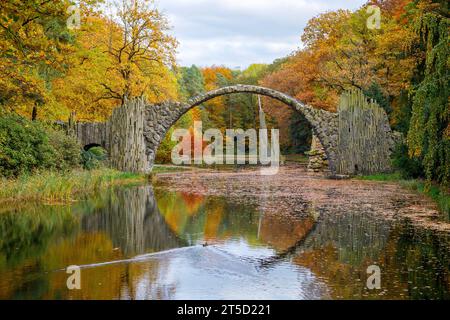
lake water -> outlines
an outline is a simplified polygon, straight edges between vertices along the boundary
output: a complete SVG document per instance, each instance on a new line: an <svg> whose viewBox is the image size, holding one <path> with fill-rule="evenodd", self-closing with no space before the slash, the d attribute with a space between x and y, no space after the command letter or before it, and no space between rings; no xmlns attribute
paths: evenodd
<svg viewBox="0 0 450 320"><path fill-rule="evenodd" d="M336 216L331 212L315 212L305 204L304 214L267 214L258 207L233 202L225 197L207 197L183 193L168 192L163 189L149 186L119 188L69 206L26 206L20 209L0 212L0 299L376 299L450 299L449 237L412 227L407 221L391 221L373 218L363 212L350 212ZM66 268L71 265L80 266L81 290L68 290ZM371 265L378 265L381 271L381 289L367 289L367 268Z"/></svg>

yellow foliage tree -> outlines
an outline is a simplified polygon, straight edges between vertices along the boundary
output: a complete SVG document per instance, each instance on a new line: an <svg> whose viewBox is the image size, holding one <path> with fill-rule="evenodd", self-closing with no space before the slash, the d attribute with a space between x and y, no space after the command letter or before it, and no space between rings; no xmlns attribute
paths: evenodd
<svg viewBox="0 0 450 320"><path fill-rule="evenodd" d="M62 75L68 66L67 56L72 50L72 35L66 26L67 12L70 2L65 0L59 1L29 0L11 0L2 2L0 13L0 105L4 110L16 112L36 118L38 107L45 105L49 106L53 104L50 89L50 83L52 79ZM60 110L50 109L46 113L56 115Z"/></svg>
<svg viewBox="0 0 450 320"><path fill-rule="evenodd" d="M135 1L131 4L123 0L122 7L118 8L118 21L113 17L108 18L103 15L97 14L86 17L81 29L77 31L77 49L71 57L73 66L67 73L65 77L54 81L54 93L57 98L67 109L76 113L78 120L87 121L103 121L107 119L115 107L123 103L125 99L140 96L145 96L149 102L157 102L167 99L176 99L178 95L177 80L171 69L174 63L175 39L165 34L168 26L164 16L155 9L150 8L148 1Z"/></svg>

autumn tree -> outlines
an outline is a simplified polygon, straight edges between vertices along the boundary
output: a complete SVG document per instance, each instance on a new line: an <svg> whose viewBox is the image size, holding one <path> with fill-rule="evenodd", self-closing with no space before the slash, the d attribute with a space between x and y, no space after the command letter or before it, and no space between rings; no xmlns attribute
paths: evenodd
<svg viewBox="0 0 450 320"><path fill-rule="evenodd" d="M52 85L55 98L62 108L76 113L77 120L82 121L104 121L109 117L112 111L118 104L118 100L110 99L102 99L105 94L105 89L101 84L107 79L108 82L121 82L120 76L110 71L114 65L114 61L108 53L109 32L114 26L116 32L120 33L120 28L116 25L111 25L109 20L100 14L92 15L84 17L83 22L80 29L75 31L76 41L76 49L70 56L71 67L66 71L65 76L54 80Z"/></svg>
<svg viewBox="0 0 450 320"><path fill-rule="evenodd" d="M167 33L169 26L166 17L155 8L153 1L141 0L126 1L122 0L118 7L118 19L110 24L117 26L112 27L108 47L108 53L113 59L113 65L110 72L120 77L120 81L112 83L107 81L100 82L106 91L100 99L116 99L122 102L127 98L152 94L160 94L157 87L153 85L151 78L161 76L161 66L169 67L175 64L175 50L177 43L175 39ZM119 34L113 31L117 27L121 30Z"/></svg>
<svg viewBox="0 0 450 320"><path fill-rule="evenodd" d="M408 0L382 0L374 2L370 2L354 12L340 10L323 13L311 19L305 28L301 38L304 45L303 49L291 55L278 71L271 73L262 80L262 84L279 89L312 106L332 111L336 110L338 95L344 90L352 88L362 89L367 96L376 100L388 112L392 125L405 131L409 124L408 115L408 99L415 66L420 54L410 49L416 35L406 26L404 15ZM367 27L368 14L367 4L376 4L382 8L381 28L372 30ZM273 112L280 113L277 117L284 124L293 119L292 114L281 112L278 105ZM296 126L292 123L291 128Z"/></svg>
<svg viewBox="0 0 450 320"><path fill-rule="evenodd" d="M2 1L0 13L0 104L7 110L21 113L36 118L37 114L37 107L51 102L50 87L51 80L63 75L68 66L66 58L72 49L73 37L65 24L68 17L67 11L70 1L24 0ZM53 114L58 110L48 110Z"/></svg>
<svg viewBox="0 0 450 320"><path fill-rule="evenodd" d="M116 10L110 9L103 13L98 11L92 12L82 11L81 27L74 31L76 42L76 50L69 56L71 64L64 77L53 80L53 94L61 107L72 112L76 112L76 119L83 121L105 121L111 114L112 110L120 104L125 98L125 92L131 90L128 97L133 97L137 95L144 95L148 101L153 103L168 99L176 99L178 95L177 81L175 74L171 69L171 62L163 61L160 54L159 42L148 43L149 47L145 47L146 42L142 34L130 37L119 21ZM153 21L151 27L155 28L154 16L146 16ZM121 55L117 56L116 51L122 49ZM127 73L127 68L133 72ZM150 32L149 28L146 32ZM117 59L121 59L122 63Z"/></svg>
<svg viewBox="0 0 450 320"><path fill-rule="evenodd" d="M206 127L213 127L218 128L224 131L227 127L227 123L225 118L225 114L229 111L225 102L225 97L221 96L213 99L209 101L204 104L205 108L205 113L203 119L205 123ZM230 81L233 77L232 71L230 69L223 66L210 66L202 69L203 76L205 81L205 91L207 92L219 88L220 86L224 86L226 81ZM219 78L221 80L219 83Z"/></svg>

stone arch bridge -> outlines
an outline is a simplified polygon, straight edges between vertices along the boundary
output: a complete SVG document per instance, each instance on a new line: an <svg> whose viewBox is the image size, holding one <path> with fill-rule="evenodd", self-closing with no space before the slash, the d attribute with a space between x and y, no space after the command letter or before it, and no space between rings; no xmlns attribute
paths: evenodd
<svg viewBox="0 0 450 320"><path fill-rule="evenodd" d="M265 96L278 100L305 116L325 153L324 157L332 174L340 174L369 173L390 170L389 156L394 144L394 139L386 115L383 110L374 103L369 103L365 97L359 92L349 93L341 99L341 105L338 113L333 113L311 107L288 95L272 89L249 85L235 85L214 90L191 99L186 103L168 101L157 104L149 104L142 98L137 98L126 102L121 106L115 109L109 120L103 123L74 123L69 120L69 129L83 146L96 145L103 146L109 153L112 166L120 170L134 172L147 173L151 172L158 148L169 129L189 110L207 101L220 96L239 93L247 93Z"/></svg>

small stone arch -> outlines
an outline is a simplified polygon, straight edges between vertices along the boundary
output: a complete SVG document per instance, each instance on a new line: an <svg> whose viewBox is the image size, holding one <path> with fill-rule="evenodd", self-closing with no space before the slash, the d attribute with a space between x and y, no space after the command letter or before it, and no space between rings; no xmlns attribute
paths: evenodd
<svg viewBox="0 0 450 320"><path fill-rule="evenodd" d="M83 146L83 148L84 151L87 151L92 148L97 147L102 147L102 145L98 143L90 143Z"/></svg>
<svg viewBox="0 0 450 320"><path fill-rule="evenodd" d="M92 147L98 146L104 148L109 152L109 148L110 144L109 137L108 122L89 123L85 123L81 122L75 123L72 122L72 127L68 128L68 132L73 132L78 142L82 148L86 151ZM71 123L69 120L69 124Z"/></svg>

